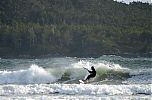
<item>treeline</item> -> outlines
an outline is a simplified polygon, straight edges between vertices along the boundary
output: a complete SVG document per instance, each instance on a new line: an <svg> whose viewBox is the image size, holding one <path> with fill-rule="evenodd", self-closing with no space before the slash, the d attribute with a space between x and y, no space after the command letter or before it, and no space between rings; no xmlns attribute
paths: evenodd
<svg viewBox="0 0 152 100"><path fill-rule="evenodd" d="M1 0L0 5L0 56L14 56L25 55L36 56L45 55L49 54L53 56L58 56L62 55L67 56L99 56L103 54L116 54L131 53L135 53L139 54L152 52L152 5L147 3L133 2L128 5L123 3L119 3L112 0Z"/></svg>

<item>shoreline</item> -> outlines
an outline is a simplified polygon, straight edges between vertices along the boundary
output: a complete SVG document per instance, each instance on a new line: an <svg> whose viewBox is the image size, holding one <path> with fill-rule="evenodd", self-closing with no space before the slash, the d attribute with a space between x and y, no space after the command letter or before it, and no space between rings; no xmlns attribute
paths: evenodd
<svg viewBox="0 0 152 100"><path fill-rule="evenodd" d="M110 53L108 54L104 53L106 54L92 55L81 55L83 56L77 55L72 55L58 54L53 54L39 55L28 55L24 54L18 55L12 54L14 55L0 55L0 58L3 59L40 59L44 58L57 57L72 57L85 58L83 57L88 58L96 58L100 57L104 55L112 55L124 57L136 57L134 58L139 57L152 57L152 52L148 52L150 53Z"/></svg>

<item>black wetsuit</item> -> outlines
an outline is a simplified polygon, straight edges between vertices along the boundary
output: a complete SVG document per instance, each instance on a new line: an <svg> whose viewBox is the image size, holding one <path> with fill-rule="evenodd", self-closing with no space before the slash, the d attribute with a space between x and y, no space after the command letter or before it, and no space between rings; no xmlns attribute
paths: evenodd
<svg viewBox="0 0 152 100"><path fill-rule="evenodd" d="M92 78L96 76L96 71L94 67L91 67L92 71L91 71L87 69L90 74L90 76L89 74L85 80L90 80L88 79Z"/></svg>

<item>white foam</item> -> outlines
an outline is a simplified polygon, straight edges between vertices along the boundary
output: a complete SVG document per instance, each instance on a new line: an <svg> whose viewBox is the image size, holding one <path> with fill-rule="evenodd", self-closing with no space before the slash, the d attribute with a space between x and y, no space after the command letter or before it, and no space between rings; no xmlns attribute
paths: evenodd
<svg viewBox="0 0 152 100"><path fill-rule="evenodd" d="M141 95L135 96L122 96L124 95L116 96L105 96L107 95L103 96L104 95L99 96L85 95L66 95L62 94L60 95L52 94L50 95L28 95L22 96L24 95L19 96L13 95L15 96L10 95L12 96L1 96L1 98L0 96L1 100L151 100L151 96L144 95L140 96Z"/></svg>
<svg viewBox="0 0 152 100"><path fill-rule="evenodd" d="M133 85L98 85L84 84L78 85L80 84L38 84L35 84L31 85L0 85L0 95L26 95L28 94L33 95L37 94L39 95L43 94L45 95L57 93L59 94L76 95L89 95L96 96L107 95L111 96L116 95L122 95L126 96L131 95L152 95L152 84L146 85L137 85L139 84Z"/></svg>
<svg viewBox="0 0 152 100"><path fill-rule="evenodd" d="M0 71L0 84L5 84L16 83L21 84L36 83L48 83L53 82L57 79L55 77L50 74L42 68L37 66L38 65L32 65L31 67L25 70L11 71Z"/></svg>

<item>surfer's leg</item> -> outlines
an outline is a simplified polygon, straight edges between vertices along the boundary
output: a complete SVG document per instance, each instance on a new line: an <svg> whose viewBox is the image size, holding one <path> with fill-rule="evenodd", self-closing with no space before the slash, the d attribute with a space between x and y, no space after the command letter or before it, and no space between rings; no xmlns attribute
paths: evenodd
<svg viewBox="0 0 152 100"><path fill-rule="evenodd" d="M90 74L90 76L89 74L85 80L90 80L88 79L93 78L97 75L93 74Z"/></svg>
<svg viewBox="0 0 152 100"><path fill-rule="evenodd" d="M85 80L86 81L90 79L91 77L92 79L92 77L91 73L90 76L89 74Z"/></svg>

